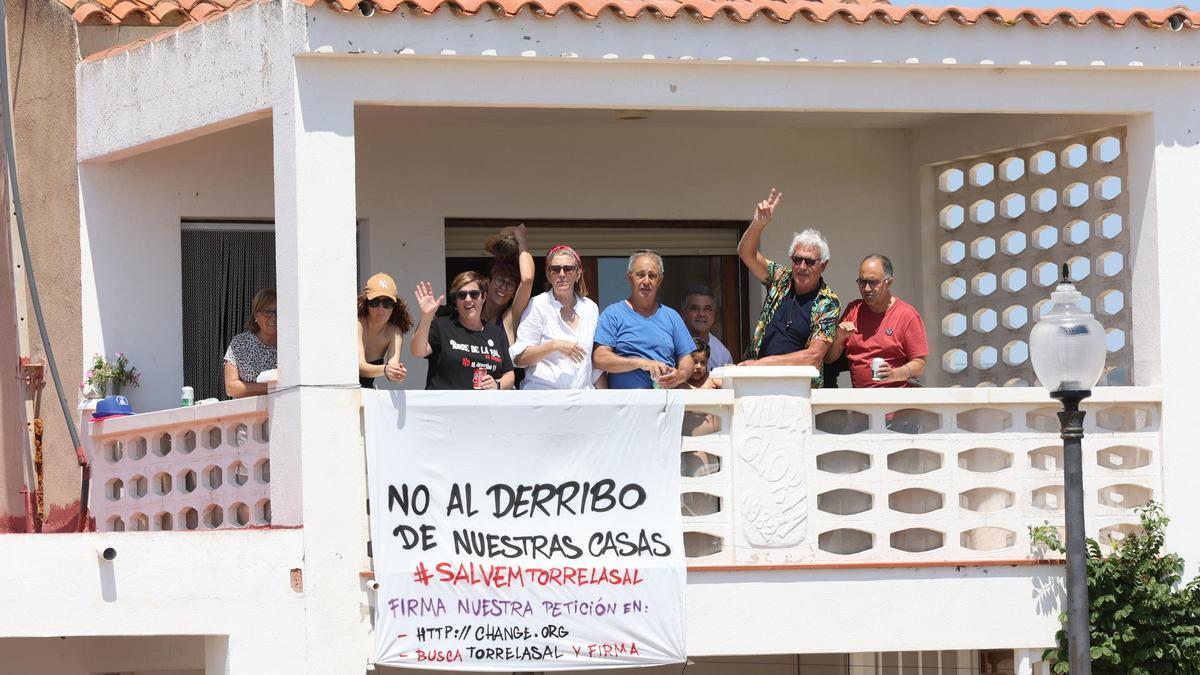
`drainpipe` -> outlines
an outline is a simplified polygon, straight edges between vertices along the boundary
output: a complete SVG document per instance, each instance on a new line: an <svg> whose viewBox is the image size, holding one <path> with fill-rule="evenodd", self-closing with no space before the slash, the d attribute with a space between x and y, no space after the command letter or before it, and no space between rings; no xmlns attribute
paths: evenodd
<svg viewBox="0 0 1200 675"><path fill-rule="evenodd" d="M78 525L79 532L88 528L88 509L91 468L83 448L73 415L74 411L67 402L43 315L28 243L20 194L17 166L15 159L11 101L9 91L9 80L6 3L0 0L0 113L3 117L3 132L8 181L24 263L26 276L35 316L51 377L62 410L81 471L80 506ZM15 292L9 292L9 296L15 301Z"/></svg>

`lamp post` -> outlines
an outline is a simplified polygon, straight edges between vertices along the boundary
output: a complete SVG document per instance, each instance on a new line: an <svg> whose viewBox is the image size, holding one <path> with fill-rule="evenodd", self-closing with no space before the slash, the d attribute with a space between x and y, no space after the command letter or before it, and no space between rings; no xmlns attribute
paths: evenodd
<svg viewBox="0 0 1200 675"><path fill-rule="evenodd" d="M1050 310L1033 328L1030 339L1030 354L1035 374L1053 398L1062 402L1063 410L1058 413L1064 449L1064 480L1067 551L1066 570L1068 615L1067 637L1070 666L1073 675L1091 675L1089 602L1087 588L1083 484L1082 479L1082 445L1084 413L1079 403L1090 395L1104 368L1106 353L1105 335L1101 324L1080 305L1081 295L1069 281L1067 265L1063 265L1063 281L1050 296L1053 304Z"/></svg>

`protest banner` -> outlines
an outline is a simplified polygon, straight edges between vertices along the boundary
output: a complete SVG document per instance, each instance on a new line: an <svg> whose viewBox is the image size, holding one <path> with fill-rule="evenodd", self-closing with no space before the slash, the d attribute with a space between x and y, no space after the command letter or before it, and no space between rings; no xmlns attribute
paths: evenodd
<svg viewBox="0 0 1200 675"><path fill-rule="evenodd" d="M534 671L658 665L685 661L684 614L685 571L679 500L680 432L684 406L675 392L411 392L363 390L373 558L377 589L375 623L377 664L451 670Z"/></svg>

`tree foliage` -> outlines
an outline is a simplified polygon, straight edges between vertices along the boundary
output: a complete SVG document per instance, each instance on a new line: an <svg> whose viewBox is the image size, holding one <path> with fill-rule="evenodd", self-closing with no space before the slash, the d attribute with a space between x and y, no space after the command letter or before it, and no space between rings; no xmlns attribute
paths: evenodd
<svg viewBox="0 0 1200 675"><path fill-rule="evenodd" d="M1138 509L1141 528L1115 543L1113 552L1105 557L1095 539L1087 538L1087 581L1089 597L1092 671L1097 675L1193 675L1200 672L1200 576L1183 585L1184 560L1175 553L1162 554L1168 518L1163 514L1161 505L1152 502ZM1054 663L1054 673L1070 673L1067 644L1067 614L1060 614L1062 628L1056 634L1056 647L1047 650L1042 659ZM1054 527L1047 525L1030 529L1034 540L1059 553L1065 553L1065 546Z"/></svg>

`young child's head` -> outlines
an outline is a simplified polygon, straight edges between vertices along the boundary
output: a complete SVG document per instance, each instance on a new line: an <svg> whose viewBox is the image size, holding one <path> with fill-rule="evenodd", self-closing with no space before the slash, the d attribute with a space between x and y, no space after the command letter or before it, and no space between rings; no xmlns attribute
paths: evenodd
<svg viewBox="0 0 1200 675"><path fill-rule="evenodd" d="M693 361L693 370L688 382L694 385L699 385L706 381L709 373L708 364L711 352L709 345L704 340L694 337L695 349L691 354Z"/></svg>

